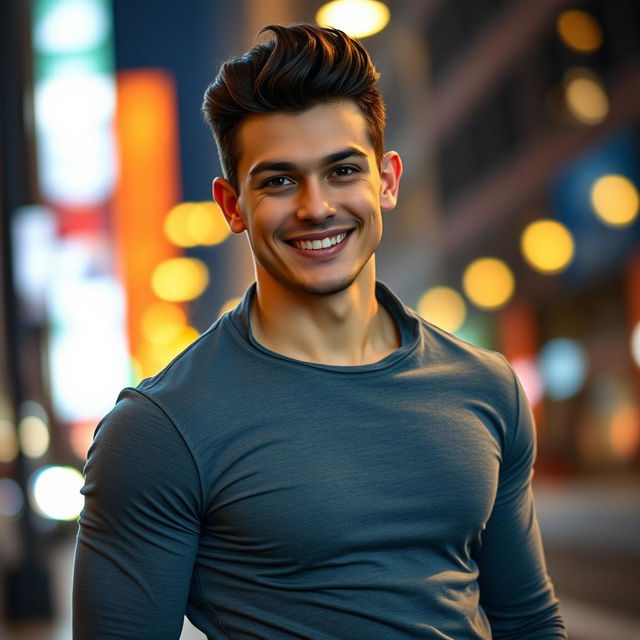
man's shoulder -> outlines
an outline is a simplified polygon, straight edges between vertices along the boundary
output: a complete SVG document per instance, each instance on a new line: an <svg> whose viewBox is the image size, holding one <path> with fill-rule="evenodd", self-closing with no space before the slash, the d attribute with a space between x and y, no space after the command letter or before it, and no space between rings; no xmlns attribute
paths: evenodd
<svg viewBox="0 0 640 640"><path fill-rule="evenodd" d="M242 369L246 369L246 348L240 335L230 318L225 314L178 355L158 373L141 381L136 388L137 392L162 408L164 412L178 420L187 407L191 412L198 409L204 400L222 399L225 395L225 390L235 377L242 375Z"/></svg>
<svg viewBox="0 0 640 640"><path fill-rule="evenodd" d="M141 381L137 388L143 393L150 395L161 395L165 393L178 390L185 392L224 374L228 369L232 368L237 358L237 354L242 351L241 341L230 319L225 314L215 322L195 340L179 353L159 372Z"/></svg>
<svg viewBox="0 0 640 640"><path fill-rule="evenodd" d="M497 377L512 382L514 377L511 366L503 354L495 350L472 343L437 326L418 316L422 337L422 343L432 359L437 363L446 364L450 366L457 366L469 372L479 372L492 377Z"/></svg>

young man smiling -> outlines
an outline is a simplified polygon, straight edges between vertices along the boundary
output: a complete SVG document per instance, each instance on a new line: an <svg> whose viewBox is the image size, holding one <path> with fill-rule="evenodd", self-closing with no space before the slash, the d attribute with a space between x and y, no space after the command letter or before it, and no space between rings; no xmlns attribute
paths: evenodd
<svg viewBox="0 0 640 640"><path fill-rule="evenodd" d="M566 636L544 563L530 485L535 446L531 414L518 381L502 356L467 344L421 320L376 279L374 253L382 236L382 212L395 207L402 166L397 152L383 152L384 106L375 84L378 77L364 48L338 31L301 25L269 27L273 38L225 64L205 95L204 112L214 131L226 177L214 180L214 194L234 232L246 233L254 256L256 279L237 308L224 316L161 373L122 393L114 410L100 423L88 458L74 579L74 638L178 638L184 612L211 640L406 640L415 638L477 640L493 638L556 640Z"/></svg>
<svg viewBox="0 0 640 640"><path fill-rule="evenodd" d="M235 233L247 232L255 260L257 289L251 317L253 334L262 345L290 357L327 364L359 365L375 362L400 346L392 319L375 298L375 252L382 235L382 209L391 210L395 206L401 170L400 156L391 150L377 160L361 109L349 98L337 98L299 112L271 112L247 116L236 135L240 152L236 186L221 177L214 180L214 194Z"/></svg>

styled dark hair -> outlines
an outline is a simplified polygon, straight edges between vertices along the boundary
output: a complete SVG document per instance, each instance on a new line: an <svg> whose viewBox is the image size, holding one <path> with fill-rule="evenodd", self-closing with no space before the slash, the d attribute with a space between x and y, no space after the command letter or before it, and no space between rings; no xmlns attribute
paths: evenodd
<svg viewBox="0 0 640 640"><path fill-rule="evenodd" d="M254 47L241 57L230 59L222 65L215 79L206 90L202 107L204 118L212 128L225 176L237 190L237 169L240 153L237 135L238 127L248 115L282 111L297 112L342 98L353 99L365 115L369 134L378 162L382 158L385 120L385 109L380 92L375 85L379 76L367 52L361 44L336 28L321 28L307 23L289 26L273 25L263 28L259 34L270 31L275 37Z"/></svg>

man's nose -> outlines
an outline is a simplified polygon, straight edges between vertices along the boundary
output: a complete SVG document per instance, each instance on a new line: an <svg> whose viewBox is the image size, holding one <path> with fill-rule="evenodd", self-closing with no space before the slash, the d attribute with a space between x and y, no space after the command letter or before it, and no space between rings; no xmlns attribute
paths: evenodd
<svg viewBox="0 0 640 640"><path fill-rule="evenodd" d="M297 204L297 215L299 219L318 223L336 214L336 209L331 203L323 186L318 180L308 180L300 191L299 200Z"/></svg>

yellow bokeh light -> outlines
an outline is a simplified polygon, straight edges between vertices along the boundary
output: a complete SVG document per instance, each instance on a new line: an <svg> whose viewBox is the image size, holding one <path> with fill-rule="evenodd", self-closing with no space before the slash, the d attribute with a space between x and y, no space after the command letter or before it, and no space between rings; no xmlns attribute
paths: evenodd
<svg viewBox="0 0 640 640"><path fill-rule="evenodd" d="M181 352L185 349L195 340L200 336L199 332L194 328L186 325L177 337L169 343L160 344L158 343L150 345L150 356L157 371L163 368Z"/></svg>
<svg viewBox="0 0 640 640"><path fill-rule="evenodd" d="M335 0L322 6L316 14L316 21L320 26L340 29L352 37L363 38L379 32L385 28L389 21L390 15L388 7L382 2L374 0Z"/></svg>
<svg viewBox="0 0 640 640"><path fill-rule="evenodd" d="M600 177L593 185L591 191L591 201L594 211L602 221L609 225L622 227L630 225L637 218L640 207L640 198L637 187L627 178L621 175L610 174Z"/></svg>
<svg viewBox="0 0 640 640"><path fill-rule="evenodd" d="M10 463L17 457L19 450L19 446L18 441L13 423L8 420L0 419L0 462L5 463Z"/></svg>
<svg viewBox="0 0 640 640"><path fill-rule="evenodd" d="M484 309L496 309L504 305L512 297L515 287L515 280L511 270L503 261L490 257L486 257L475 260L465 270L463 276L463 288L468 298L477 306Z"/></svg>
<svg viewBox="0 0 640 640"><path fill-rule="evenodd" d="M214 245L222 243L230 234L230 230L219 206L213 202L202 202L193 204L189 212L187 224L188 231L196 244L205 245Z"/></svg>
<svg viewBox="0 0 640 640"><path fill-rule="evenodd" d="M161 344L165 344L173 341L180 335L187 323L187 319L185 311L178 305L166 302L157 302L146 309L142 316L142 332L145 339L152 343Z"/></svg>
<svg viewBox="0 0 640 640"><path fill-rule="evenodd" d="M238 305L242 298L240 297L235 297L226 301L221 307L218 312L218 316L220 316L227 312L232 310Z"/></svg>
<svg viewBox="0 0 640 640"><path fill-rule="evenodd" d="M164 227L165 235L174 245L182 247L192 247L198 245L215 245L224 241L230 233L228 226L220 208L215 202L208 201L206 202L189 202L181 203L172 208L165 218Z"/></svg>
<svg viewBox="0 0 640 640"><path fill-rule="evenodd" d="M428 290L420 298L417 305L417 312L426 320L447 331L452 333L458 330L464 323L466 316L466 306L462 297L458 292L451 288L443 286L439 286Z"/></svg>
<svg viewBox="0 0 640 640"><path fill-rule="evenodd" d="M47 425L40 416L30 415L23 418L20 422L18 428L18 436L21 449L25 456L35 459L44 455L47 451L49 446L50 440L49 430Z"/></svg>
<svg viewBox="0 0 640 640"><path fill-rule="evenodd" d="M206 288L209 281L209 274L206 265L198 259L185 257L167 259L156 267L152 275L151 282L152 289L156 296L162 300L172 302L187 301L197 298Z"/></svg>
<svg viewBox="0 0 640 640"><path fill-rule="evenodd" d="M164 226L164 232L170 242L177 246L184 247L191 247L196 245L197 243L192 236L188 226L189 214L193 204L187 202L178 204L170 210L165 219Z"/></svg>
<svg viewBox="0 0 640 640"><path fill-rule="evenodd" d="M557 273L567 268L573 258L574 252L574 243L572 235L564 225L554 220L542 219L533 222L526 227L521 237L521 250L526 260L534 269L547 274Z"/></svg>
<svg viewBox="0 0 640 640"><path fill-rule="evenodd" d="M587 53L592 52L598 49L602 46L603 38L603 32L601 26L595 18L586 12L579 10L568 10L559 15L557 22L557 30L559 35L565 44L572 49L581 53Z"/></svg>
<svg viewBox="0 0 640 640"><path fill-rule="evenodd" d="M574 68L567 72L565 83L565 100L568 110L575 119L585 124L593 125L602 122L609 112L609 103L607 95L599 79L590 70L579 68Z"/></svg>

